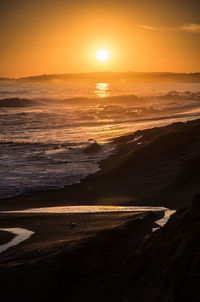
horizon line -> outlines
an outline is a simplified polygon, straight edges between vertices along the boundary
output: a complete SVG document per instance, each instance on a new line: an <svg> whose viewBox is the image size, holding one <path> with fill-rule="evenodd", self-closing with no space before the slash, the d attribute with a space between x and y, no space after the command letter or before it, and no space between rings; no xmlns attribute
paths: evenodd
<svg viewBox="0 0 200 302"><path fill-rule="evenodd" d="M184 75L189 75L200 74L200 71L192 72L186 72L160 71L95 71L91 72L80 72L62 73L45 73L33 75L28 75L16 77L0 76L0 79L17 80L31 78L54 76L66 76L81 75L104 74L102 73L111 74L123 74L127 73L142 74L165 74Z"/></svg>

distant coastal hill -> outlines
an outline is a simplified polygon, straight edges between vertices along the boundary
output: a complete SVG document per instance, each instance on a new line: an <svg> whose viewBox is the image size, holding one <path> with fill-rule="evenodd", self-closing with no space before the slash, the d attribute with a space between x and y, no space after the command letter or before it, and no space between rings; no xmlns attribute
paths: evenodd
<svg viewBox="0 0 200 302"><path fill-rule="evenodd" d="M200 72L196 73L181 73L159 72L155 72L151 73L147 72L97 72L93 73L85 73L63 74L45 74L33 76L18 78L0 78L0 82L46 82L50 81L54 82L71 81L113 81L121 81L142 82L147 82L151 83L156 82L165 82L194 83L200 83Z"/></svg>

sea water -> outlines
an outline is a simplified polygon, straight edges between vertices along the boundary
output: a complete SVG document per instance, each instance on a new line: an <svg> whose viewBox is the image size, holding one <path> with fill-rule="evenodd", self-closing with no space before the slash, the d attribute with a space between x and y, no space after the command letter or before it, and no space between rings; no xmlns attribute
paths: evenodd
<svg viewBox="0 0 200 302"><path fill-rule="evenodd" d="M200 117L200 84L177 84L133 83L117 82L109 83L79 82L43 83L17 83L13 82L7 83L0 82L0 198L8 197L35 190L58 188L79 182L88 175L98 171L100 161L115 152L115 145L110 141L115 137L133 132L137 130L167 125L173 122L192 120ZM99 142L100 147L97 152L89 153L84 151L95 141Z"/></svg>

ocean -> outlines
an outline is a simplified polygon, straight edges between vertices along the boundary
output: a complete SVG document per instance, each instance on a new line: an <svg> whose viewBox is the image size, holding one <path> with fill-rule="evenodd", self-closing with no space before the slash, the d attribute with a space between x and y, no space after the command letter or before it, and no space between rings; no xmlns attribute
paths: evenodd
<svg viewBox="0 0 200 302"><path fill-rule="evenodd" d="M59 188L79 182L87 176L98 171L100 162L115 152L115 146L112 142L113 138L140 130L157 126L163 126L175 122L196 119L200 117L200 84L192 83L137 83L125 82L99 83L83 81L41 83L30 82L18 83L14 82L0 83L0 198L10 197L23 193L39 190ZM96 141L100 147L96 152L86 152Z"/></svg>

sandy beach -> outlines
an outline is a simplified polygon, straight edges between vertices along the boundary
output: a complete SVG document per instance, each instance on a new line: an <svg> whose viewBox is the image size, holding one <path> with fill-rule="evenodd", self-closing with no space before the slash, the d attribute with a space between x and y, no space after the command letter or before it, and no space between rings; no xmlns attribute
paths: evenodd
<svg viewBox="0 0 200 302"><path fill-rule="evenodd" d="M27 0L0 0L0 229L0 302L191 302L200 302L200 55L200 0L149 1L123 0L108 1L90 0Z"/></svg>
<svg viewBox="0 0 200 302"><path fill-rule="evenodd" d="M178 211L162 229L152 233L152 229L157 226L155 221L163 217L163 211L157 212L74 214L50 214L18 213L12 214L0 213L0 228L25 228L35 233L29 239L1 253L0 258L0 281L2 286L1 295L4 301L11 301L16 298L25 301L46 301L51 298L55 301L62 301L68 299L72 301L129 301L130 284L133 277L137 270L131 273L131 267L135 268L134 258L143 251L143 247L158 236L162 242L162 235L176 216L177 217L191 205L193 197L199 190L199 168L200 164L199 147L200 120L196 120L185 123L177 123L164 127L140 131L114 140L117 145L117 152L101 163L101 171L88 177L79 184L66 187L62 189L50 190L28 193L11 198L1 199L0 204L0 211L20 210L40 207L88 205L139 206L159 206ZM13 235L9 232L1 231L1 239L0 244L4 244L12 239ZM133 301L145 301L148 296L148 290L144 290L143 296L137 298L136 292ZM153 297L151 301L169 301L167 300L157 300ZM149 277L152 271L149 267Z"/></svg>

